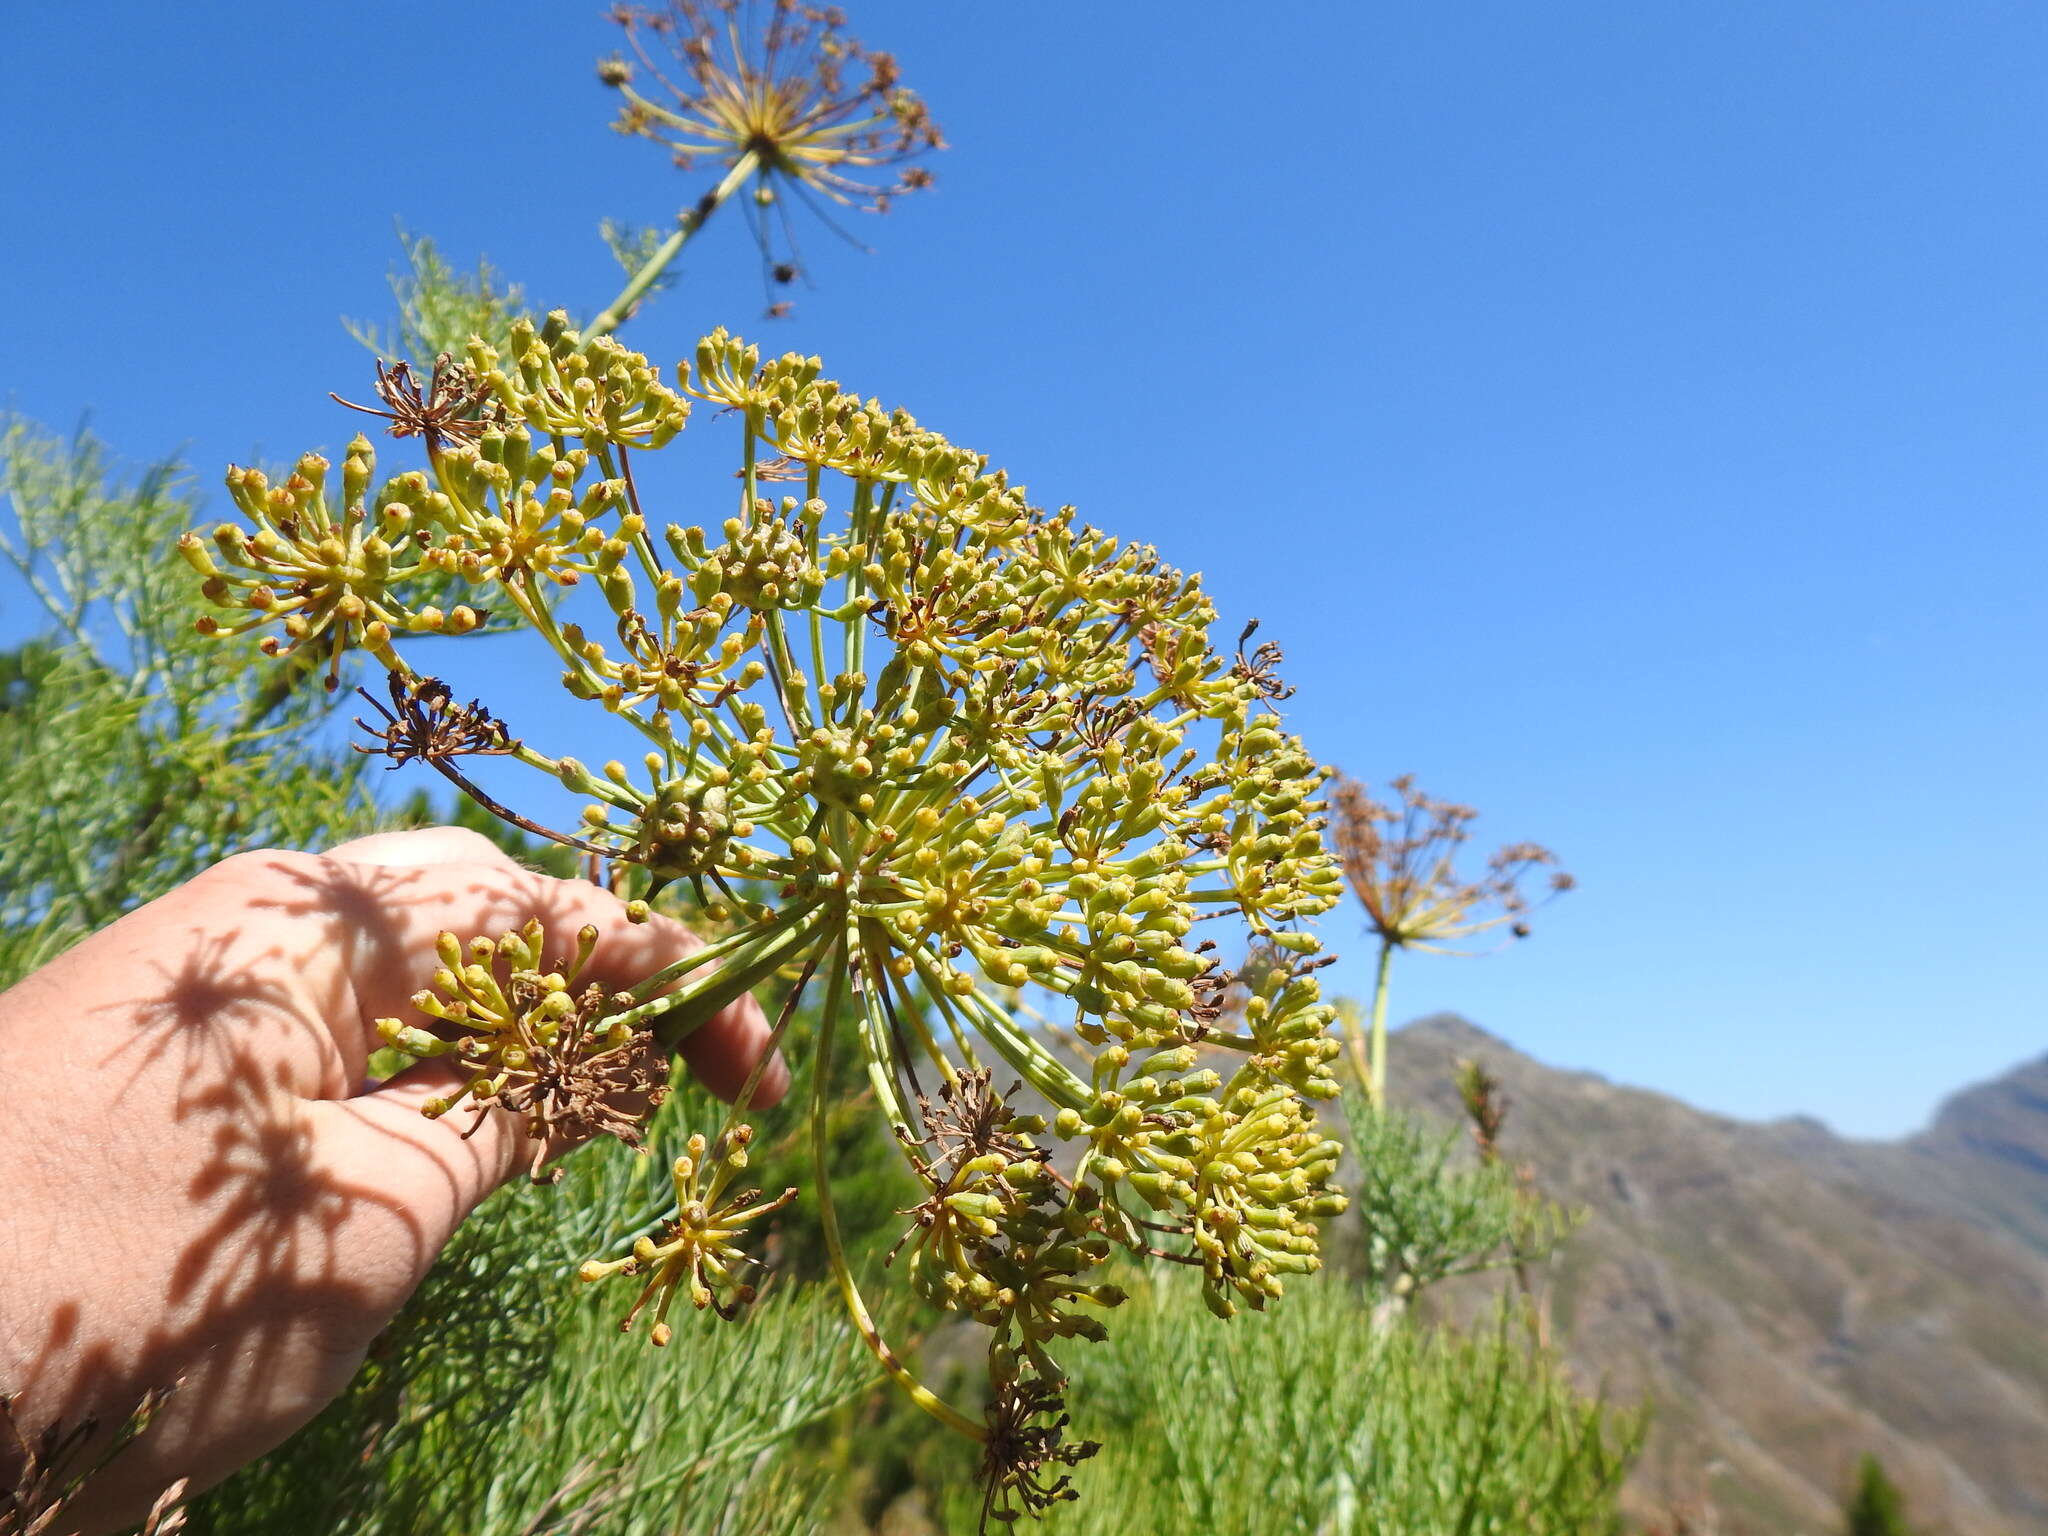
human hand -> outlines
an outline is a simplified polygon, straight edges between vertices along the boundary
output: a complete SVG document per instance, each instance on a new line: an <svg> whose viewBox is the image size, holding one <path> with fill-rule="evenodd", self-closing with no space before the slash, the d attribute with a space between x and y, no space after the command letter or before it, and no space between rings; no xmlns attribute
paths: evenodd
<svg viewBox="0 0 2048 1536"><path fill-rule="evenodd" d="M201 1489L277 1444L337 1395L468 1212L532 1157L519 1123L493 1111L467 1139L468 1113L426 1120L420 1105L460 1086L466 1074L450 1060L424 1060L376 1088L364 1088L377 1017L402 1016L435 967L435 934L499 934L538 916L553 936L593 924L601 934L587 976L612 988L631 985L701 943L671 919L629 925L621 902L595 885L528 873L476 833L440 828L368 837L321 855L268 851L237 855L126 917L0 995L0 1395L14 1392L23 1429L90 1416L116 1427L150 1388L180 1384L145 1432L83 1490L53 1532L106 1530L140 1518L155 1493L182 1476ZM744 998L692 1034L683 1051L698 1079L728 1098L740 1090L770 1035L758 1006ZM788 1085L779 1059L765 1070L752 1102L773 1103Z"/></svg>

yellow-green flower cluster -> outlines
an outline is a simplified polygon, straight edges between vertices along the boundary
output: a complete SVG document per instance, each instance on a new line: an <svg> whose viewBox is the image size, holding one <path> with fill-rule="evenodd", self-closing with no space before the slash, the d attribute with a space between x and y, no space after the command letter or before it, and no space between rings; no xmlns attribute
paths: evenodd
<svg viewBox="0 0 2048 1536"><path fill-rule="evenodd" d="M652 1234L637 1238L626 1256L612 1261L588 1260L577 1271L582 1282L592 1283L618 1275L648 1275L645 1286L620 1326L628 1331L649 1302L658 1299L650 1336L656 1346L666 1346L673 1334L667 1318L676 1295L685 1292L698 1310L710 1308L729 1320L755 1296L755 1287L740 1278L744 1266L756 1264L740 1247L747 1227L797 1198L794 1188L765 1203L752 1189L731 1190L734 1179L747 1167L751 1128L740 1124L719 1137L716 1152L703 1134L694 1134L671 1170L677 1210L664 1224L658 1241Z"/></svg>
<svg viewBox="0 0 2048 1536"><path fill-rule="evenodd" d="M386 1044L414 1058L450 1058L472 1073L454 1092L431 1099L421 1109L434 1119L467 1102L479 1122L495 1106L520 1116L525 1132L535 1143L530 1172L537 1183L552 1142L606 1132L637 1145L639 1120L662 1095L665 1070L631 1013L635 999L579 983L601 936L593 925L579 929L573 953L548 962L544 927L537 918L495 940L479 935L465 944L453 933L440 933L432 986L412 997L414 1008L440 1026L438 1030L383 1017L375 1025Z"/></svg>
<svg viewBox="0 0 2048 1536"><path fill-rule="evenodd" d="M328 500L329 461L312 452L301 457L289 477L275 485L258 469L233 468L226 478L232 500L255 528L222 523L207 536L189 531L177 542L180 556L202 579L202 594L209 603L237 615L225 623L209 614L197 622L201 634L231 636L269 627L282 631L261 641L266 654L288 657L306 646L328 658L328 686L336 686L341 655L359 647L395 668L394 632L466 634L481 622L475 610L462 604L445 613L435 606L408 607L396 596L398 584L427 570L420 536L431 538L433 509L426 477L417 473L390 481L372 506L365 499L376 459L368 440L358 435L348 446L339 507Z"/></svg>
<svg viewBox="0 0 2048 1536"><path fill-rule="evenodd" d="M611 862L617 883L641 896L676 881L730 925L714 945L603 1006L604 1029L652 1030L669 1045L746 987L796 969L827 996L821 1053L851 1039L926 1188L906 1265L920 1294L991 1324L998 1381L1057 1383L1054 1342L1097 1334L1116 1294L1092 1273L1117 1246L1202 1266L1217 1310L1278 1295L1286 1276L1315 1266L1315 1220L1333 1210L1334 1145L1318 1130L1312 1104L1335 1090L1308 923L1338 900L1342 876L1323 846L1325 772L1279 721L1275 646L1219 655L1202 581L1062 510L1046 511L986 459L823 377L817 358L770 358L719 331L672 377L607 339L586 344L560 316L516 333L507 356L473 343L467 366L491 400L488 418L438 446L427 468L369 493L367 455L351 456L343 513L279 520L322 501L315 459L284 495L237 492L258 531L216 535L247 575L231 579L198 559L209 593L265 621L298 579L293 636L364 648L416 690L402 636L459 626L452 615L407 605L413 574L473 587L462 613L524 624L560 656L563 686L646 740L643 757L594 769L499 730L492 743L590 802L578 827L551 835ZM644 502L634 462L683 428L692 395L739 441L731 499L673 520ZM441 1015L473 1041L507 1037L485 961L448 959ZM1241 1027L1219 1028L1218 917L1277 960L1254 968ZM681 1229L634 1261L709 1295L727 1282ZM1028 1126L990 1085L997 1063L1051 1103L1050 1125ZM683 1209L716 1212L725 1185L694 1155L677 1188ZM1087 1060L1052 1051L1034 1011L1071 1033ZM897 1378L908 1382L842 1275L863 1329ZM478 1098L503 1068L491 1046L457 1045L480 1056ZM991 1432L924 1393L919 1400L971 1434ZM432 1052L447 1040L398 1029L394 1042ZM837 1234L822 1158L817 1193L828 1233ZM447 758L396 742L467 788ZM922 1072L942 1082L936 1103L916 1088ZM562 1004L518 1000L531 1020Z"/></svg>
<svg viewBox="0 0 2048 1536"><path fill-rule="evenodd" d="M522 317L511 326L508 355L480 342L471 342L469 363L509 418L527 426L535 436L606 442L616 447L661 448L681 432L689 416L690 402L661 384L658 371L642 356L609 337L597 337L584 344L568 330L566 317L557 311L541 329Z"/></svg>

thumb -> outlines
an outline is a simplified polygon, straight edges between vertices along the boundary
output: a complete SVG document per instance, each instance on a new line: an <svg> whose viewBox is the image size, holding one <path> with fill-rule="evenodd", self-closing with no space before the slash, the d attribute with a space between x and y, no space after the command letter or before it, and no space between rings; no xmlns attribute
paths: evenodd
<svg viewBox="0 0 2048 1536"><path fill-rule="evenodd" d="M680 924L659 915L636 925L617 896L584 881L558 881L521 869L473 834L436 829L357 841L328 856L338 931L328 956L350 976L361 1033L370 1036L377 1017L404 1013L411 995L431 974L436 933L481 934L509 931L532 917L557 937L593 927L599 937L585 977L608 988L625 988L702 944ZM383 1198L358 1204L338 1238L403 1301L465 1217L501 1183L567 1144L535 1139L526 1118L491 1108L479 1117L465 1103L431 1120L421 1112L437 1098L453 1098L474 1074L474 1065L446 1057L423 1059L365 1094L305 1104L326 1156L356 1181L375 1186ZM682 1051L693 1072L715 1092L733 1094L758 1060L771 1035L758 1005L748 996L726 1007L692 1035ZM787 1067L772 1058L754 1100L772 1103L787 1086Z"/></svg>

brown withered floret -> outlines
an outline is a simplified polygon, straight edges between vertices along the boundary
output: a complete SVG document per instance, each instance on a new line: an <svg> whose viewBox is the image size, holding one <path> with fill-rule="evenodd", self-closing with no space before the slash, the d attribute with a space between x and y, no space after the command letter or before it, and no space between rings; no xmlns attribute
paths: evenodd
<svg viewBox="0 0 2048 1536"><path fill-rule="evenodd" d="M1244 648L1258 628L1260 621L1254 618L1246 625L1239 638L1232 675L1251 684L1262 699L1270 703L1289 699L1297 690L1282 682L1275 669L1284 659L1284 653L1277 642L1265 641L1248 655Z"/></svg>
<svg viewBox="0 0 2048 1536"><path fill-rule="evenodd" d="M444 931L435 942L440 966L430 987L413 995L413 1007L438 1026L423 1029L393 1017L376 1020L376 1029L387 1044L417 1058L449 1058L470 1074L455 1092L429 1100L421 1111L435 1119L467 1103L474 1117L464 1136L474 1135L493 1108L521 1117L525 1133L536 1143L528 1172L535 1183L555 1181L540 1171L552 1141L604 1134L638 1147L643 1121L667 1096L667 1060L633 1012L636 999L583 980L599 944L600 931L588 923L577 931L573 953L550 958L544 924L537 918L495 940L479 935L466 943Z"/></svg>
<svg viewBox="0 0 2048 1536"><path fill-rule="evenodd" d="M780 183L854 206L883 212L894 195L930 186L930 170L905 163L945 143L922 100L901 85L899 69L891 55L866 48L844 33L844 16L834 8L780 3L757 46L743 46L732 24L739 0L669 0L660 6L615 5L611 13L637 58L637 66L617 56L599 63L599 78L625 97L616 129L668 144L678 168L690 169L701 156L729 167L750 156L753 174L764 185ZM786 284L800 274L794 261L776 260L768 268L773 281ZM653 94L641 94L634 77L642 70L654 83ZM874 175L904 165L892 180Z"/></svg>
<svg viewBox="0 0 2048 1536"><path fill-rule="evenodd" d="M978 1159L995 1156L1005 1164L1049 1164L1050 1153L1029 1141L1028 1128L1035 1122L1020 1119L992 1087L992 1070L984 1068L962 1072L940 1086L937 1103L920 1091L914 1099L924 1135L914 1137L899 1127L898 1134L917 1173L931 1191L923 1202L897 1212L914 1219L889 1252L887 1262L892 1262L907 1243L936 1228L955 1225L948 1200L959 1193L961 1174Z"/></svg>
<svg viewBox="0 0 2048 1536"><path fill-rule="evenodd" d="M495 424L501 413L490 401L490 390L467 363L456 363L445 352L435 359L426 390L422 390L408 361L388 365L377 360L375 391L386 409L358 404L330 391L330 398L350 409L387 419L392 438L421 437L430 456L437 456L446 445L473 443L488 426Z"/></svg>
<svg viewBox="0 0 2048 1536"><path fill-rule="evenodd" d="M608 1135L636 1149L641 1145L643 1121L667 1097L668 1061L654 1046L651 1033L643 1030L614 1045L606 1042L602 1016L614 1002L595 984L578 996L575 1010L548 1040L522 1027L521 1052L508 1061L506 1052L497 1053L497 1074L486 1087L468 1095L475 1116L464 1137L474 1134L492 1107L524 1118L525 1133L535 1144L527 1174L533 1183L555 1183L562 1177L560 1168L546 1175L541 1171L552 1141ZM517 1004L524 984L516 980L509 992Z"/></svg>
<svg viewBox="0 0 2048 1536"><path fill-rule="evenodd" d="M1437 949L1506 923L1516 939L1528 935L1527 916L1534 904L1522 886L1539 871L1549 869L1544 900L1571 890L1576 883L1547 848L1528 842L1505 845L1490 856L1483 874L1469 878L1455 867L1478 812L1470 807L1434 798L1420 790L1412 776L1403 775L1389 782L1398 804L1382 804L1362 783L1340 776L1332 793L1335 838L1349 884L1367 912L1371 929L1389 946Z"/></svg>
<svg viewBox="0 0 2048 1536"><path fill-rule="evenodd" d="M1078 1498L1069 1473L1055 1469L1070 1468L1097 1453L1100 1444L1090 1441L1066 1442L1065 1432L1070 1422L1062 1392L1044 1380L1029 1376L998 1384L987 1414L988 1439L985 1443L981 1471L984 1490L982 1529L985 1533L991 1520L1012 1525L1025 1513L1037 1518L1054 1505Z"/></svg>
<svg viewBox="0 0 2048 1536"><path fill-rule="evenodd" d="M466 705L455 704L449 685L435 677L411 678L393 671L387 681L392 704L388 707L360 688L358 692L387 722L381 728L359 718L354 723L382 741L381 747L356 744L356 751L389 757L392 769L414 760L432 764L457 756L510 754L519 748L503 724L475 699Z"/></svg>

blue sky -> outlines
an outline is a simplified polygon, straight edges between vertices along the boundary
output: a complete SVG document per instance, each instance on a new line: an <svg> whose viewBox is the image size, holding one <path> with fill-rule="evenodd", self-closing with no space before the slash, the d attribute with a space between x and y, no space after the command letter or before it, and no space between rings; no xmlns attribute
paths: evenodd
<svg viewBox="0 0 2048 1536"><path fill-rule="evenodd" d="M1809 1111L1856 1135L1906 1132L1947 1092L2048 1046L2040 938L2048 841L2041 580L2048 487L2047 11L2017 4L1731 3L978 7L872 0L853 6L856 31L895 52L953 139L935 191L858 225L868 256L810 226L796 316L770 325L742 227L714 223L630 339L666 362L721 321L799 351L1010 466L1037 494L1209 572L1227 624L1256 613L1288 648L1294 720L1320 755L1374 781L1402 771L1484 810L1480 837L1547 841L1583 882L1511 953L1400 966L1396 1016L1455 1008L1535 1054L1747 1117ZM223 462L338 445L357 425L324 397L365 389L368 360L336 316L385 320L395 218L466 262L484 254L541 302L594 310L618 285L597 221L663 222L698 190L647 144L616 138L589 64L614 38L591 4L13 6L0 26L0 399L59 428L80 418L137 459L181 449L209 484ZM1353 909L1331 920L1342 985L1365 987L1369 961ZM26 622L14 591L0 594L0 637Z"/></svg>

